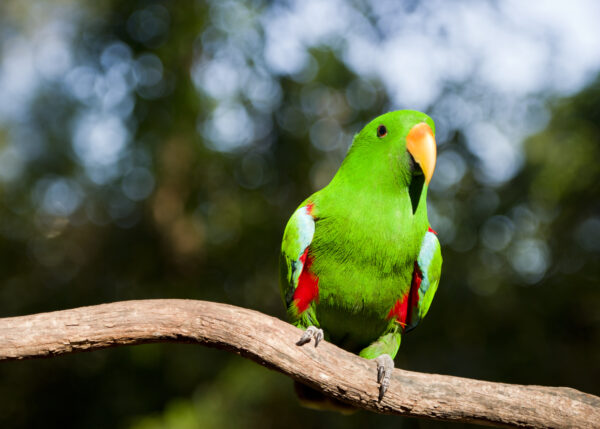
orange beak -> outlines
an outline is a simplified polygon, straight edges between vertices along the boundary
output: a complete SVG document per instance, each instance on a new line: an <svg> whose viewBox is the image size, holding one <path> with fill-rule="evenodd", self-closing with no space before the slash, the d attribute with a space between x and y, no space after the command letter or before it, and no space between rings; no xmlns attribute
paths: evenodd
<svg viewBox="0 0 600 429"><path fill-rule="evenodd" d="M427 123L419 123L410 130L406 138L407 142L407 149L414 159L420 166L425 176L425 183L428 185L432 177L436 163L436 144L433 132Z"/></svg>

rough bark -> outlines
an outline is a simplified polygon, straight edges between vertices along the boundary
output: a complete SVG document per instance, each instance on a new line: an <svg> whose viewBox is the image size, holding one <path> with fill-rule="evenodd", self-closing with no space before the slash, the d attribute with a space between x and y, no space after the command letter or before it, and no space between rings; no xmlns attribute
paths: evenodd
<svg viewBox="0 0 600 429"><path fill-rule="evenodd" d="M289 376L342 401L376 412L431 419L468 422L489 425L540 428L591 428L600 426L600 398L570 388L516 385L483 381L443 375L419 373L395 369L390 387L383 400L379 403L375 362L363 359L324 341L316 349L311 343L299 348L294 342L302 335L300 330L285 322L255 311L219 303L185 300L143 300L121 302L11 318L0 319L0 361L45 357L117 346L156 342L189 342L229 350Z"/></svg>

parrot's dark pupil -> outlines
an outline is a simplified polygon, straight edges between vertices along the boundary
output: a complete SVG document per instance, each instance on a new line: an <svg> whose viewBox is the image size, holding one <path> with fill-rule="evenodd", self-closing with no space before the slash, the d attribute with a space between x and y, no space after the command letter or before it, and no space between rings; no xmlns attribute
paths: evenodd
<svg viewBox="0 0 600 429"><path fill-rule="evenodd" d="M383 137L387 134L387 130L385 126L381 125L380 125L377 130L377 133L378 137Z"/></svg>

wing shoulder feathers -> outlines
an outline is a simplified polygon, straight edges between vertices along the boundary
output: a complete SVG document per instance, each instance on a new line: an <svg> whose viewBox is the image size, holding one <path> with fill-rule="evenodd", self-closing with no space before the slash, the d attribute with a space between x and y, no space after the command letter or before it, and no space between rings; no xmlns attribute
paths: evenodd
<svg viewBox="0 0 600 429"><path fill-rule="evenodd" d="M420 251L415 265L411 287L410 296L410 314L406 328L406 332L414 329L426 315L428 311L438 286L440 278L442 261L440 245L435 232L429 228L422 241Z"/></svg>
<svg viewBox="0 0 600 429"><path fill-rule="evenodd" d="M313 239L315 228L315 221L312 215L312 204L308 203L301 206L295 211L289 220L285 229L282 244L280 259L280 285L282 296L288 307L291 304L294 292L298 284L298 280L306 259L306 251Z"/></svg>
<svg viewBox="0 0 600 429"><path fill-rule="evenodd" d="M425 235L417 261L422 273L422 279L419 292L420 297L419 310L419 319L425 318L438 286L441 274L442 258L440 244L435 232L430 229Z"/></svg>

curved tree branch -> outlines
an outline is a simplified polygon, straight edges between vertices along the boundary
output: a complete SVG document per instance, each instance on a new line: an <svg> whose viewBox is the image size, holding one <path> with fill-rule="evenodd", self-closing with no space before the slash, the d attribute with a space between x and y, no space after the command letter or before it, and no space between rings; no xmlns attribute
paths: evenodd
<svg viewBox="0 0 600 429"><path fill-rule="evenodd" d="M115 346L157 342L189 342L229 350L289 376L340 400L374 412L442 420L469 422L489 425L539 428L554 427L593 428L600 424L600 398L570 388L514 385L432 374L425 374L395 369L390 387L383 400L378 403L378 386L375 381L376 364L345 351L327 342L322 342L317 349L310 345L298 348L294 341L301 336L300 330L280 320L255 311L219 303L185 300L143 300L120 302L26 316L0 319L0 361L53 356L80 351L87 351Z"/></svg>

